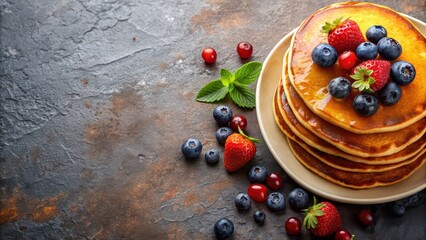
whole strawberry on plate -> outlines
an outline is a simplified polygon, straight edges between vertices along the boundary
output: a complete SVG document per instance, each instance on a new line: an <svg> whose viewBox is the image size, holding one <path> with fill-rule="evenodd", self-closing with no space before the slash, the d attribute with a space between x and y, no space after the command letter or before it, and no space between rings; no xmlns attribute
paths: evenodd
<svg viewBox="0 0 426 240"><path fill-rule="evenodd" d="M333 23L326 22L321 31L328 34L328 43L334 47L339 54L343 53L345 51L351 51L355 52L358 45L366 41L357 23L349 18L343 20L343 17L341 17L331 22Z"/></svg>
<svg viewBox="0 0 426 240"><path fill-rule="evenodd" d="M341 229L342 224L340 216L338 211L336 207L332 203L324 201L317 204L314 196L314 202L312 206L307 209L303 210L304 217L303 224L310 232L316 236L322 237L324 236L328 236L336 232Z"/></svg>
<svg viewBox="0 0 426 240"><path fill-rule="evenodd" d="M258 139L250 137L244 134L244 133L239 127L239 133L234 133L229 136L226 140L224 150L224 165L226 170L231 173L236 171L244 166L255 156L256 152L256 147L255 143L257 143L260 141Z"/></svg>
<svg viewBox="0 0 426 240"><path fill-rule="evenodd" d="M389 61L383 60L368 60L361 63L353 69L353 74L349 76L356 81L352 83L352 87L357 89L360 91L369 92L369 93L380 90L382 88L389 82L390 77L391 65Z"/></svg>

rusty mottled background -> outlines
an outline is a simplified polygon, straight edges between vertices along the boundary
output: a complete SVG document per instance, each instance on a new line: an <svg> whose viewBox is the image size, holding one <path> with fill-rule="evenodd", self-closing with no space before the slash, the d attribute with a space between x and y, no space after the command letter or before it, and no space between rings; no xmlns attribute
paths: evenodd
<svg viewBox="0 0 426 240"><path fill-rule="evenodd" d="M255 49L251 60L263 61L277 42L312 12L335 1L254 1L208 0L202 1L182 0L160 1L116 0L0 0L0 94L1 98L0 219L0 239L213 239L213 222L222 217L228 217L234 222L236 229L233 239L288 239L283 226L284 220L291 216L301 216L288 208L282 213L272 214L264 204L254 204L248 213L238 213L232 203L236 194L245 190L249 184L246 175L248 169L258 163L282 174L286 182L284 194L296 185L277 164L264 143L259 144L255 159L242 170L234 174L227 174L221 163L216 166L208 166L202 158L192 163L185 162L180 152L180 146L187 137L197 137L203 142L205 150L218 146L214 137L217 126L212 117L212 110L217 105L195 102L195 93L207 82L218 77L220 68L236 69L243 63L236 54L235 47L239 41L246 40L252 43ZM425 204L406 213L402 218L390 218L386 205L360 206L336 203L342 215L343 225L360 239L425 239ZM426 2L422 0L382 0L378 2L426 22ZM373 228L361 228L355 218L357 210L364 207L376 209L377 222ZM254 111L239 109L227 99L224 103L233 107L235 112L246 115L249 121L248 134L262 138ZM205 65L200 56L201 50L208 46L214 47L218 53L218 61L212 66ZM260 227L251 220L254 209L263 209L267 214L266 226ZM310 237L304 230L303 238Z"/></svg>

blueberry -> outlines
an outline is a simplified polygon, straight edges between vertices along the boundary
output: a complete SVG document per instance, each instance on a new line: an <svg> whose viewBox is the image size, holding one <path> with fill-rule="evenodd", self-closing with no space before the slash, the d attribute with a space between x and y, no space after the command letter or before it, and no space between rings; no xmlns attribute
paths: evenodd
<svg viewBox="0 0 426 240"><path fill-rule="evenodd" d="M381 103L386 106L390 106L396 104L399 100L402 94L401 88L396 83L391 81L392 82L388 82L378 93L378 98Z"/></svg>
<svg viewBox="0 0 426 240"><path fill-rule="evenodd" d="M208 150L205 154L205 161L209 164L214 165L212 164L217 164L219 160L220 156L219 151L216 149L215 148Z"/></svg>
<svg viewBox="0 0 426 240"><path fill-rule="evenodd" d="M401 60L400 61L394 62L391 67L391 71L390 73L391 79L395 82L400 85L407 85L413 81L416 75L416 71L414 67L411 63Z"/></svg>
<svg viewBox="0 0 426 240"><path fill-rule="evenodd" d="M226 141L227 137L233 133L232 129L228 127L220 127L216 132L216 138L219 144L224 145Z"/></svg>
<svg viewBox="0 0 426 240"><path fill-rule="evenodd" d="M338 77L333 79L329 82L328 89L329 93L334 97L340 99L346 98L350 93L352 88L349 80L343 77Z"/></svg>
<svg viewBox="0 0 426 240"><path fill-rule="evenodd" d="M353 103L353 107L355 111L364 116L370 116L377 112L378 108L378 100L374 95L367 93L360 93L354 98Z"/></svg>
<svg viewBox="0 0 426 240"><path fill-rule="evenodd" d="M385 37L381 39L380 40L377 44L379 54L385 59L390 61L394 60L400 56L402 52L402 48L398 41L392 38Z"/></svg>
<svg viewBox="0 0 426 240"><path fill-rule="evenodd" d="M214 226L214 231L217 239L221 239L222 240L232 236L232 235L234 231L234 227L233 222L226 218L222 218L217 221Z"/></svg>
<svg viewBox="0 0 426 240"><path fill-rule="evenodd" d="M254 221L259 225L262 226L264 224L266 217L265 213L261 210L258 210L254 212L253 217Z"/></svg>
<svg viewBox="0 0 426 240"><path fill-rule="evenodd" d="M244 193L239 193L236 197L234 201L236 208L241 211L245 211L249 209L251 205L251 199L248 194Z"/></svg>
<svg viewBox="0 0 426 240"><path fill-rule="evenodd" d="M248 174L249 181L252 183L262 183L266 181L268 175L268 171L265 167L261 166L253 166L250 170Z"/></svg>
<svg viewBox="0 0 426 240"><path fill-rule="evenodd" d="M374 25L370 27L369 27L366 32L366 36L369 41L375 44L382 38L387 36L387 31L383 26L379 25Z"/></svg>
<svg viewBox="0 0 426 240"><path fill-rule="evenodd" d="M185 157L186 159L191 160L198 158L200 156L202 149L202 144L198 139L194 138L189 138L183 143L181 147L181 151Z"/></svg>
<svg viewBox="0 0 426 240"><path fill-rule="evenodd" d="M226 106L219 106L215 108L213 112L213 116L217 123L222 126L226 126L229 122L231 119L233 115L233 113L230 107Z"/></svg>
<svg viewBox="0 0 426 240"><path fill-rule="evenodd" d="M390 210L392 214L393 215L397 217L403 216L405 213L405 208L402 204L397 202L393 202L390 206Z"/></svg>
<svg viewBox="0 0 426 240"><path fill-rule="evenodd" d="M378 46L371 42L364 42L360 44L359 44L356 49L356 56L362 61L374 59L377 57L378 53Z"/></svg>
<svg viewBox="0 0 426 240"><path fill-rule="evenodd" d="M288 195L288 200L289 204L292 209L297 211L302 209L306 208L309 202L309 195L304 189L300 188L295 188L291 190Z"/></svg>
<svg viewBox="0 0 426 240"><path fill-rule="evenodd" d="M333 48L330 44L324 43L322 43L315 47L312 52L312 60L318 65L322 67L328 67L332 66L336 62L338 58L338 54L334 47Z"/></svg>
<svg viewBox="0 0 426 240"><path fill-rule="evenodd" d="M286 202L285 203L285 198L283 194L279 192L273 192L269 194L267 200L267 204L270 210L275 211L279 211L285 208Z"/></svg>

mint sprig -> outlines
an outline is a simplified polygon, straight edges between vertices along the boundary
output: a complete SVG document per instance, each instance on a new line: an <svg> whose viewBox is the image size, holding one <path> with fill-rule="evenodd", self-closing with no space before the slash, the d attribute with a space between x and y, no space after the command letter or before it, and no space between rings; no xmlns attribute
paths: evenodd
<svg viewBox="0 0 426 240"><path fill-rule="evenodd" d="M247 86L255 81L256 81L260 74L262 67L262 63L253 61L245 64L236 70L234 74L226 69L221 69L221 78L213 80L209 82L202 88L201 88L196 97L197 101L210 103L218 101L224 99L229 92L229 94L234 103L240 107L247 108L255 108L255 95L254 90Z"/></svg>

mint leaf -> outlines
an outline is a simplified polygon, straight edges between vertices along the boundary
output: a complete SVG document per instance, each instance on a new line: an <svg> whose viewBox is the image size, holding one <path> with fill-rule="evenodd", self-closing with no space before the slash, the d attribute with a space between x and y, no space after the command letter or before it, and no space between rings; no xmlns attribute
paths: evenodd
<svg viewBox="0 0 426 240"><path fill-rule="evenodd" d="M228 87L223 85L222 80L223 79L217 79L208 83L199 91L197 95L196 100L202 102L213 102L218 101L224 98L228 92Z"/></svg>
<svg viewBox="0 0 426 240"><path fill-rule="evenodd" d="M237 83L235 83L233 89L229 91L231 99L240 107L249 108L254 108L255 106L255 95L254 90L245 85L241 85Z"/></svg>
<svg viewBox="0 0 426 240"><path fill-rule="evenodd" d="M257 80L262 68L262 63L260 62L250 62L243 65L235 71L235 81L241 84L247 85L252 83Z"/></svg>
<svg viewBox="0 0 426 240"><path fill-rule="evenodd" d="M227 80L229 80L226 82L232 82L233 75L229 70L225 69L221 69L221 73L220 71L222 81Z"/></svg>

